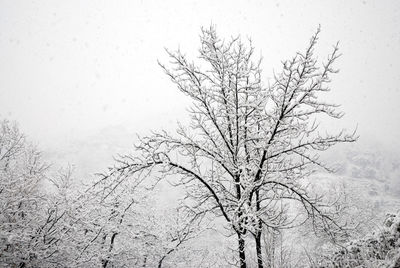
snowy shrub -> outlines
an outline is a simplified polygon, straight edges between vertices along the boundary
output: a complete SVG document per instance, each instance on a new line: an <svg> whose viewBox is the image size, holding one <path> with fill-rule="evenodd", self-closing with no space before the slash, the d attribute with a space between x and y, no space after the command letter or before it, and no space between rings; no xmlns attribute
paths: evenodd
<svg viewBox="0 0 400 268"><path fill-rule="evenodd" d="M318 267L325 268L338 267L386 267L395 268L400 267L400 213L395 214L388 214L381 228L375 232L361 239L352 241L348 243L341 249L336 252L331 256L327 257L320 261Z"/></svg>

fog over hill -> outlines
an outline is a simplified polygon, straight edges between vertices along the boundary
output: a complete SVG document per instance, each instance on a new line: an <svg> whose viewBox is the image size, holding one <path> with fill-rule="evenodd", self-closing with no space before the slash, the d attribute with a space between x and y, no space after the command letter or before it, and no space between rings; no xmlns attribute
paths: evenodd
<svg viewBox="0 0 400 268"><path fill-rule="evenodd" d="M312 177L317 178L320 183L321 180L328 184L335 183L340 184L345 183L351 186L364 196L368 198L370 203L383 211L390 208L393 200L400 201L400 154L396 148L388 148L376 141L371 140L364 141L351 144L341 145L325 152L321 156L323 160L335 169L334 173L329 174L323 171L320 171ZM105 128L100 131L82 139L72 141L70 144L64 144L59 147L44 151L45 157L55 166L63 167L61 166L71 165L75 168L76 177L83 179L91 178L95 173L104 172L108 167L112 167L115 162L114 157L123 154L133 152L133 146L138 139L137 134L124 125L116 125Z"/></svg>
<svg viewBox="0 0 400 268"><path fill-rule="evenodd" d="M336 169L336 175L350 178L355 182L362 182L362 181L379 183L383 185L385 193L400 198L400 160L399 153L397 148L388 148L375 141L369 141L369 143L364 143L358 142L345 147L342 146L329 151L325 154L326 160L332 162ZM370 188L371 195L374 195L374 189Z"/></svg>

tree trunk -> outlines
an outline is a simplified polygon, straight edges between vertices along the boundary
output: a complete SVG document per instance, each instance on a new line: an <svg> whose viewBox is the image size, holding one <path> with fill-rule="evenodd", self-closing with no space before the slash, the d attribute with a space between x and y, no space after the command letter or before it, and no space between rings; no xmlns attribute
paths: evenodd
<svg viewBox="0 0 400 268"><path fill-rule="evenodd" d="M238 237L239 251L239 258L240 268L247 268L246 262L245 251L245 241L241 233L239 232L237 232Z"/></svg>
<svg viewBox="0 0 400 268"><path fill-rule="evenodd" d="M256 244L256 248L257 258L258 268L262 268L264 267L263 264L262 252L261 239L261 230L260 230L256 233L255 240Z"/></svg>
<svg viewBox="0 0 400 268"><path fill-rule="evenodd" d="M260 219L258 219L258 224L255 237L256 246L256 250L257 258L258 268L263 268L262 248L261 242L262 228L262 223ZM259 190L257 190L256 193L256 207L257 213L260 209L260 203Z"/></svg>

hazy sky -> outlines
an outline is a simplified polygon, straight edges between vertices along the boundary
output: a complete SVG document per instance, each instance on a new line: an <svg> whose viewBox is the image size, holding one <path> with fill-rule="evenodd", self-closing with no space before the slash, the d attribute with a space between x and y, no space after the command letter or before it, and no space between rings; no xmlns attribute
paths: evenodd
<svg viewBox="0 0 400 268"><path fill-rule="evenodd" d="M183 117L187 102L157 65L157 59L166 62L164 47L174 49L179 47L189 55L195 55L199 45L200 27L215 24L220 35L228 38L238 34L252 38L256 51L264 57L263 67L265 80L272 76L273 70L280 70L280 60L291 57L298 50L304 50L310 37L320 23L322 27L317 53L324 59L334 43L339 40L342 56L336 65L342 71L333 77L332 92L325 98L343 105L341 109L346 112L345 119L336 125L352 128L358 124L358 133L363 137L373 137L384 142L399 144L397 140L400 135L400 20L400 1L179 1L0 1L0 117L18 121L21 127L30 138L45 147L82 138L107 127L124 124L131 130L141 132L150 128L169 127Z"/></svg>

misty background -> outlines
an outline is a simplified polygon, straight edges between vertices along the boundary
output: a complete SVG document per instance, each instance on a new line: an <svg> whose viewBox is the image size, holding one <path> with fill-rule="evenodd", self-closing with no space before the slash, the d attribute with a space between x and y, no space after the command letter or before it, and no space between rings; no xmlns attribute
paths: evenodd
<svg viewBox="0 0 400 268"><path fill-rule="evenodd" d="M320 23L322 31L316 53L324 58L336 42L340 40L340 51L343 55L337 63L340 72L333 79L332 90L324 99L340 104L346 116L336 123L335 130L342 127L352 130L357 127L360 144L376 143L390 149L399 149L400 120L399 91L400 77L400 5L398 1L304 1L293 4L289 1L120 1L116 2L104 1L0 1L0 116L18 122L23 132L46 152L68 153L76 144L79 148L95 143L88 154L98 155L95 150L106 152L110 157L133 143L136 133L144 134L153 129L175 129L176 122L187 120L185 110L189 103L163 73L156 60L167 61L164 48L175 49L179 48L193 56L197 53L200 27L214 24L222 35L227 37L237 35L251 38L257 54L264 56L262 65L265 84L272 77L274 70L279 70L281 60L289 58L298 50L305 48L309 38ZM98 162L97 170L105 165L98 159L82 156L85 160L77 158L81 153L65 159L72 163L79 163L80 169Z"/></svg>

